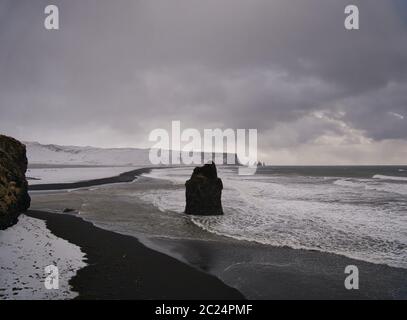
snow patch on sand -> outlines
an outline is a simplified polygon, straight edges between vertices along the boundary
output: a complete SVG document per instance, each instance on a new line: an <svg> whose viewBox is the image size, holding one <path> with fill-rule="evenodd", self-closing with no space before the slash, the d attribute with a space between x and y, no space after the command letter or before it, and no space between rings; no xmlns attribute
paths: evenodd
<svg viewBox="0 0 407 320"><path fill-rule="evenodd" d="M78 293L71 291L68 281L77 274L75 273L80 269L86 266L84 259L85 254L81 251L79 247L53 235L43 220L36 219L23 215L21 215L17 224L3 231L0 231L0 300L5 299L11 299L15 300L24 299L33 299L37 300L50 299L71 299L76 297ZM54 265L58 267L59 271L59 289L51 290L47 290L44 285L44 281L46 277L44 268L49 265Z"/></svg>

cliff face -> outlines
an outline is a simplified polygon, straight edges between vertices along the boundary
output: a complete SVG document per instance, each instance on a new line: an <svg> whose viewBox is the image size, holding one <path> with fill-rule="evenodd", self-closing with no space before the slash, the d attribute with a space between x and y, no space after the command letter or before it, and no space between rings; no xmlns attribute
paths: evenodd
<svg viewBox="0 0 407 320"><path fill-rule="evenodd" d="M30 205L30 198L27 191L28 184L25 175L27 169L26 146L14 139L0 134L0 230L8 227L16 223L19 214L27 210Z"/></svg>

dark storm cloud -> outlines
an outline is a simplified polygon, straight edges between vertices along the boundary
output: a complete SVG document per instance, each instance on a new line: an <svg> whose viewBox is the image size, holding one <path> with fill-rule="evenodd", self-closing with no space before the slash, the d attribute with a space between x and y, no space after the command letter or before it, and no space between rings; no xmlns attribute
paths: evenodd
<svg viewBox="0 0 407 320"><path fill-rule="evenodd" d="M358 134L374 141L407 138L407 126L403 117L407 115L407 19L400 11L400 1L351 1L359 6L361 30L350 32L344 29L344 8L350 1L302 0L223 0L67 1L55 1L60 10L61 31L46 31L43 26L44 8L49 1L10 1L0 3L0 127L2 131L23 139L62 143L104 145L130 145L145 144L150 130L157 127L167 127L172 119L182 120L183 126L200 128L223 127L258 128L264 148L280 148L311 144L333 135L345 136L344 141L353 141Z"/></svg>

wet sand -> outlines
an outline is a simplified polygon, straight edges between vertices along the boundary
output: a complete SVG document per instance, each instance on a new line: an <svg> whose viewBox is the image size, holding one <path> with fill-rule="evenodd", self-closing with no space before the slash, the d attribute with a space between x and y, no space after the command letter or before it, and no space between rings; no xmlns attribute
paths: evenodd
<svg viewBox="0 0 407 320"><path fill-rule="evenodd" d="M48 229L55 235L79 246L86 255L88 266L78 271L76 276L71 279L70 283L72 290L79 293L78 299L242 299L243 297L237 290L229 287L215 277L198 270L164 254L149 249L140 243L136 238L119 234L101 229L77 217L71 215L59 214L36 211L29 211L25 215L45 221Z"/></svg>
<svg viewBox="0 0 407 320"><path fill-rule="evenodd" d="M246 241L241 241L209 233L194 225L181 213L161 213L154 207L135 200L133 193L163 187L158 185L166 182L152 179L140 178L136 183L115 185L54 194L38 194L33 196L34 211L28 214L47 221L48 228L57 235L77 245L90 256L90 266L79 271L77 276L70 281L74 289L80 293L79 298L143 299L178 298L192 299L204 297L212 299L223 298L230 294L229 298L244 297L250 299L407 299L407 270L361 261L330 253L270 246ZM347 290L344 285L346 275L344 271L349 264L359 267L359 290ZM106 231L72 215L40 212L41 207L60 213L65 206L75 208L83 218L115 232ZM183 269L195 271L197 275L185 276ZM217 290L218 286L225 286L227 291ZM162 236L164 226L167 236ZM228 288L224 283L240 291ZM135 237L148 247L143 246ZM171 266L167 267L167 258Z"/></svg>
<svg viewBox="0 0 407 320"><path fill-rule="evenodd" d="M334 254L308 250L293 249L285 247L276 247L243 241L225 241L179 240L160 238L152 240L151 247L176 257L180 260L213 274L220 278L226 283L238 289L248 299L291 299L308 300L312 299L333 300L348 300L407 299L407 270L357 260ZM359 273L359 290L346 290L344 283L347 276L344 269L350 265L357 266Z"/></svg>
<svg viewBox="0 0 407 320"><path fill-rule="evenodd" d="M124 183L133 181L136 177L141 175L141 174L150 172L152 168L142 168L136 169L131 171L125 172L117 176L110 177L71 183L65 183L43 184L29 185L29 191L59 190L74 189L90 187L95 186L118 183Z"/></svg>

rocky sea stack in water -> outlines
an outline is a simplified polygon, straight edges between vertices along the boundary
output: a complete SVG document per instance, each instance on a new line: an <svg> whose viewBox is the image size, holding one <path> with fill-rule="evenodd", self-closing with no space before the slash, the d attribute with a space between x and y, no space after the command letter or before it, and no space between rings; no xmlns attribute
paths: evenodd
<svg viewBox="0 0 407 320"><path fill-rule="evenodd" d="M30 205L30 198L27 191L28 187L27 181L25 175L27 169L26 146L14 139L0 134L0 230L4 229L16 223L18 215L28 209Z"/></svg>
<svg viewBox="0 0 407 320"><path fill-rule="evenodd" d="M201 215L222 215L223 213L221 197L223 186L222 180L217 175L216 165L212 161L212 164L206 164L202 167L197 167L195 168L191 177L186 183L186 205L185 212L186 214Z"/></svg>

